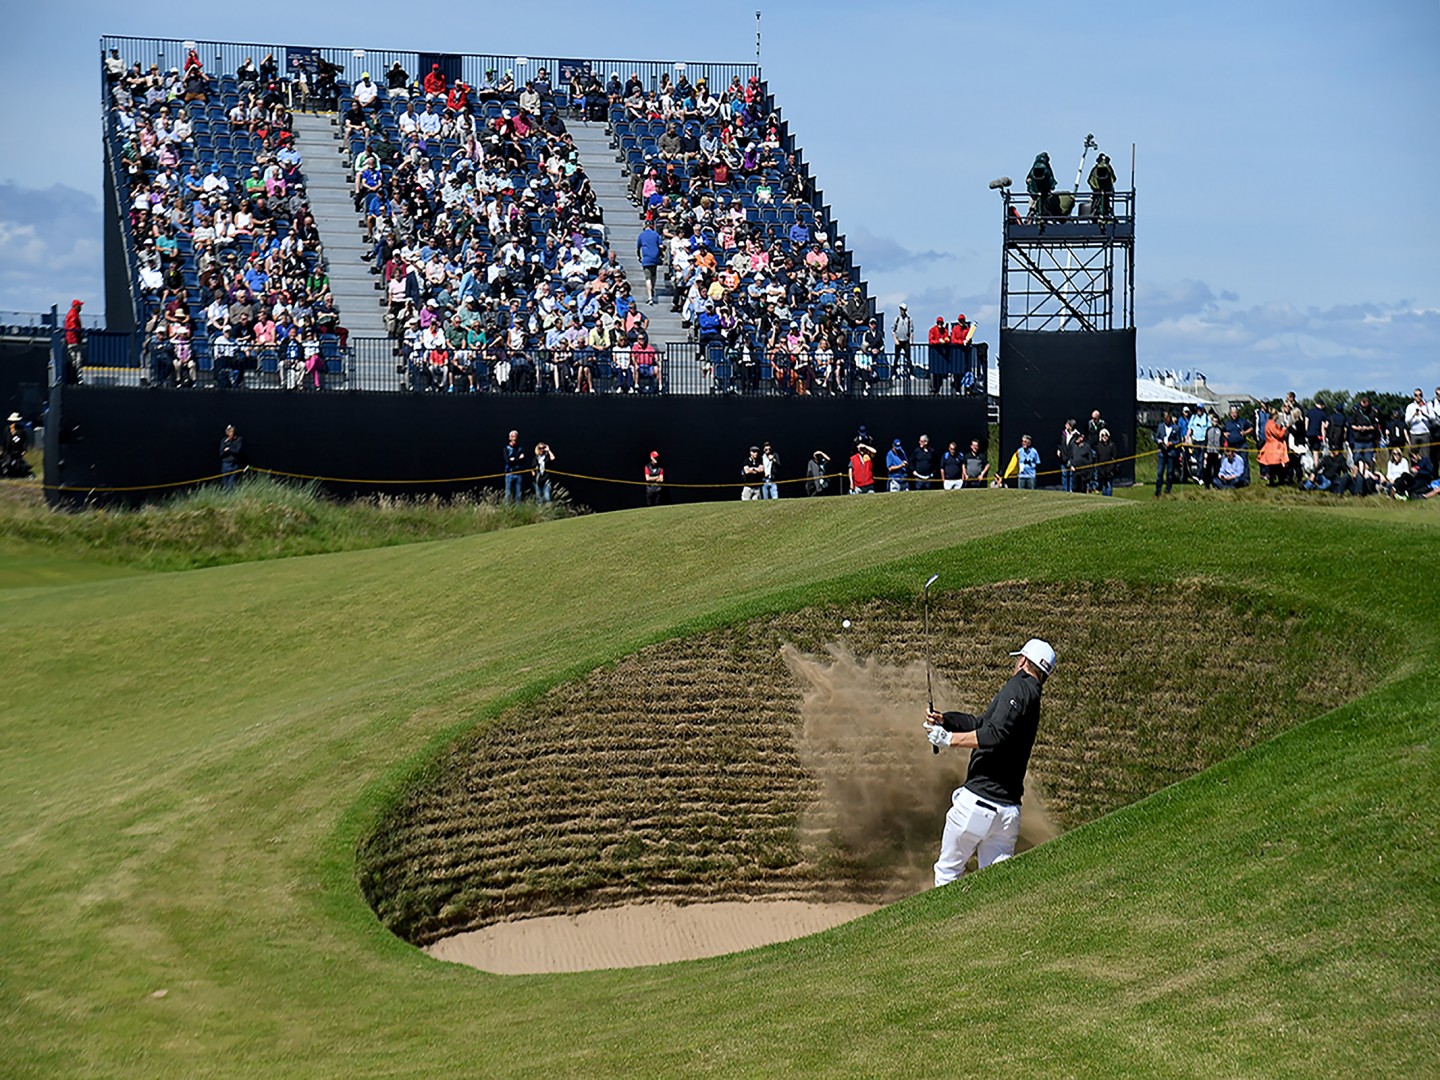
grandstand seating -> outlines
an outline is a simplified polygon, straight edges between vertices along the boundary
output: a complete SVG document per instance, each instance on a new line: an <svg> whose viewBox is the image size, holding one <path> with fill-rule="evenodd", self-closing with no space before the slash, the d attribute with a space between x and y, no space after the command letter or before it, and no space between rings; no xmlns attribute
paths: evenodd
<svg viewBox="0 0 1440 1080"><path fill-rule="evenodd" d="M661 145L667 122L654 89L641 109L615 79L603 89L581 64L576 83L541 92L524 112L518 87L464 87L470 99L458 116L446 113L442 131L423 138L400 120L411 102L420 113L429 96L437 113L456 103L410 82L378 81L367 108L357 102L356 82L338 78L325 94L342 130L341 147L356 173L369 166L380 179L375 198L359 197L356 222L374 230L371 264L408 387L515 388L549 385L559 368L562 388L583 385L587 367L599 386L638 384L622 351L643 338L648 319L624 278L629 253L611 252L600 204L578 153L565 128L582 114L612 137L617 162L633 176L634 207L621 205L620 213L653 218L670 232L671 279L706 371L723 375L715 384L845 389L872 304L765 85L735 76L711 116L703 118L682 76L673 116L692 153L666 154ZM237 186L287 139L283 107L278 128L259 138L229 115L244 98L235 73L212 74L207 99L189 104L191 137L178 145L177 176L195 162ZM163 169L147 144L162 103L178 109L184 79L176 77L164 93L137 95L132 113L142 137L115 112L107 116L108 155L116 176L135 280L153 241L152 220L132 202ZM183 312L201 371L214 367L205 315L215 271L205 265L205 230L177 213L177 234L162 285L150 274L138 318L151 324L172 322ZM291 320L314 327L300 281L324 265L313 242L269 283L288 287ZM732 168L719 176L692 151L712 123L724 129ZM277 348L240 339L253 371L269 376L278 368ZM345 351L326 333L313 346L333 375L346 372ZM678 179L651 198L641 196L645 174L671 170ZM274 219L276 244L291 236L294 198ZM243 269L256 243L242 236L228 248ZM159 211L181 202L172 179ZM669 84L657 65L644 65L654 83ZM712 256L716 265L707 275L695 267ZM719 310L707 326L706 299ZM228 289L240 273L234 266L225 274ZM292 87L276 74L280 95ZM473 68L479 57L454 58Z"/></svg>
<svg viewBox="0 0 1440 1080"><path fill-rule="evenodd" d="M211 299L201 280L208 274L203 244L195 243L196 207L210 200L189 198L184 187L193 164L202 176L222 176L230 190L218 193L207 220L237 211L247 200L244 185L254 167L268 170L277 152L291 142L284 105L255 125L235 125L229 113L248 99L232 73L210 78L205 100L183 101L181 80L158 76L167 84L156 94L129 92L123 82L112 89L112 102L126 107L106 113L108 157L127 213L123 222L137 302L136 320L148 330L161 323L181 328L175 346L189 349L200 372L210 374L215 364L204 312ZM344 373L334 334L310 317L305 281L324 268L318 238L302 247L291 239L295 209L287 195L304 182L302 170L275 165L287 181L283 190L272 181L266 193L271 206L273 235L257 225L253 233L214 244L215 262L230 296L258 247L270 272L267 293L253 298L257 313L283 301L289 313L278 320L282 330L292 319L317 331L314 346L328 356L327 370L333 378ZM263 373L275 371L278 356L273 345L241 335L245 368ZM190 137L169 141L160 118L167 113L172 123L184 116L190 127ZM162 273L146 284L140 266L153 255L159 255ZM154 242L167 224L173 226L174 248L169 254ZM154 192L148 212L136 207L144 192ZM292 242L298 247L292 259L285 256ZM167 169L166 146L175 154Z"/></svg>

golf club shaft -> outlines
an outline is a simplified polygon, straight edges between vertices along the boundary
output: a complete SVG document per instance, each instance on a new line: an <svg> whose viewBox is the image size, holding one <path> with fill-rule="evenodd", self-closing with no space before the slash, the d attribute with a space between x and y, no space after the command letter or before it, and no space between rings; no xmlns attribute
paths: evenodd
<svg viewBox="0 0 1440 1080"><path fill-rule="evenodd" d="M926 664L928 711L933 712L933 683L930 642L930 610L928 594L929 587L939 576L933 574L924 587L924 608L925 658ZM932 755L939 754L939 747L932 744Z"/></svg>

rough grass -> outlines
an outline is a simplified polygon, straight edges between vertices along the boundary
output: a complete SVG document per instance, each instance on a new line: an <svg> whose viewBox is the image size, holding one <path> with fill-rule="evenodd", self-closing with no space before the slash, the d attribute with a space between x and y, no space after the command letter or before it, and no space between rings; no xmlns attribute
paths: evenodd
<svg viewBox="0 0 1440 1080"><path fill-rule="evenodd" d="M836 638L842 617L852 618L846 645L892 671L923 655L923 623L913 603L872 601L841 609L810 609L653 646L555 690L457 745L360 846L360 887L387 927L418 945L510 917L576 911L634 900L700 901L753 897L884 901L915 890L916 872L934 858L938 812L957 779L954 768L906 766L929 761L916 731L913 740L874 741L841 767L892 773L916 798L885 790L885 810L857 834L831 820L846 807L818 807L822 782L797 754L802 688L780 655L785 643L815 654ZM1063 675L1051 683L1032 765L1052 817L1071 828L1152 793L1362 692L1384 656L1358 635L1326 666L1293 662L1325 648L1325 630L1291 605L1198 582L1166 590L1111 581L1078 586L1021 582L954 592L935 605L933 640L942 685L997 688L1008 675L1018 627L1046 633L1065 659ZM1177 676L1194 688L1177 694Z"/></svg>
<svg viewBox="0 0 1440 1080"><path fill-rule="evenodd" d="M495 492L449 498L367 498L339 501L325 497L315 485L297 485L258 475L244 477L230 493L216 484L134 510L93 508L70 513L51 511L39 496L39 485L21 484L0 501L0 543L24 551L139 570L177 571L232 563L357 550L482 533L564 516L571 512L563 495L547 508L528 503L507 506Z"/></svg>
<svg viewBox="0 0 1440 1080"><path fill-rule="evenodd" d="M1440 1072L1440 854L1440 641L1431 582L1440 538L1433 516L1324 513L1249 505L1133 504L1035 493L971 493L665 508L571 519L519 533L0 593L7 708L0 710L0 1072L15 1076L824 1075L1435 1075ZM517 705L655 643L808 608L848 610L871 600L915 602L920 581L938 570L945 592L1024 578L1083 590L1111 580L1162 590L1201 575L1224 591L1292 607L1321 642L1297 662L1322 667L1358 660L1346 639L1359 635L1386 677L1352 702L996 868L819 936L736 956L634 971L504 978L434 962L382 927L357 887L355 853L416 771ZM1211 693L1210 672L1175 671L1177 697Z"/></svg>

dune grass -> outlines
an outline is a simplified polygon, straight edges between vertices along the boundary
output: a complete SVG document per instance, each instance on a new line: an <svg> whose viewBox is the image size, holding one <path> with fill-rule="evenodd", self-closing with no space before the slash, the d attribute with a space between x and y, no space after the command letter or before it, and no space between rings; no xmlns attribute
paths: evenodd
<svg viewBox="0 0 1440 1080"><path fill-rule="evenodd" d="M1433 569L1440 536L1430 518L1216 504L1135 505L1038 493L934 493L894 498L718 505L603 515L465 539L0 593L0 618L19 626L3 665L9 703L0 722L0 1037L13 1075L297 1075L1028 1074L1429 1075L1440 1069L1437 881L1440 690ZM939 570L945 589L1016 579L1168 585L1197 577L1278 605L1300 605L1321 642L1384 627L1372 642L1393 674L1368 693L1237 757L993 870L816 937L732 957L632 971L504 979L432 961L381 927L356 885L355 848L455 736L564 681L664 638L814 605L912 598L925 574ZM1176 670L1176 694L1206 692L1215 670ZM1310 647L1295 663L1343 663L1351 650Z"/></svg>
<svg viewBox="0 0 1440 1080"><path fill-rule="evenodd" d="M449 498L370 498L339 501L325 497L316 485L297 485L258 474L244 476L229 493L216 484L136 509L93 508L60 514L47 508L35 484L7 485L0 500L0 545L19 554L0 562L0 587L38 583L21 575L28 568L24 556L76 565L84 563L140 571L172 571L304 555L358 550L482 533L569 515L570 507L563 498L543 508L533 503L505 504L497 494Z"/></svg>

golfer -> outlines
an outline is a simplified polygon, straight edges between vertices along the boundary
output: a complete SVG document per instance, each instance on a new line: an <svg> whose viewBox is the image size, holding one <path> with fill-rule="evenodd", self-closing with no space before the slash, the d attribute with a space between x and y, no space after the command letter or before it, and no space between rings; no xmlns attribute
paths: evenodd
<svg viewBox="0 0 1440 1080"><path fill-rule="evenodd" d="M1026 770L1038 727L1042 686L1057 662L1053 648L1043 640L1032 638L1016 653L1015 671L979 717L961 712L928 711L925 729L933 746L972 749L965 786L955 789L943 832L940 855L933 868L937 888L960 878L971 855L977 852L980 869L1013 856L1020 828L1020 807Z"/></svg>

